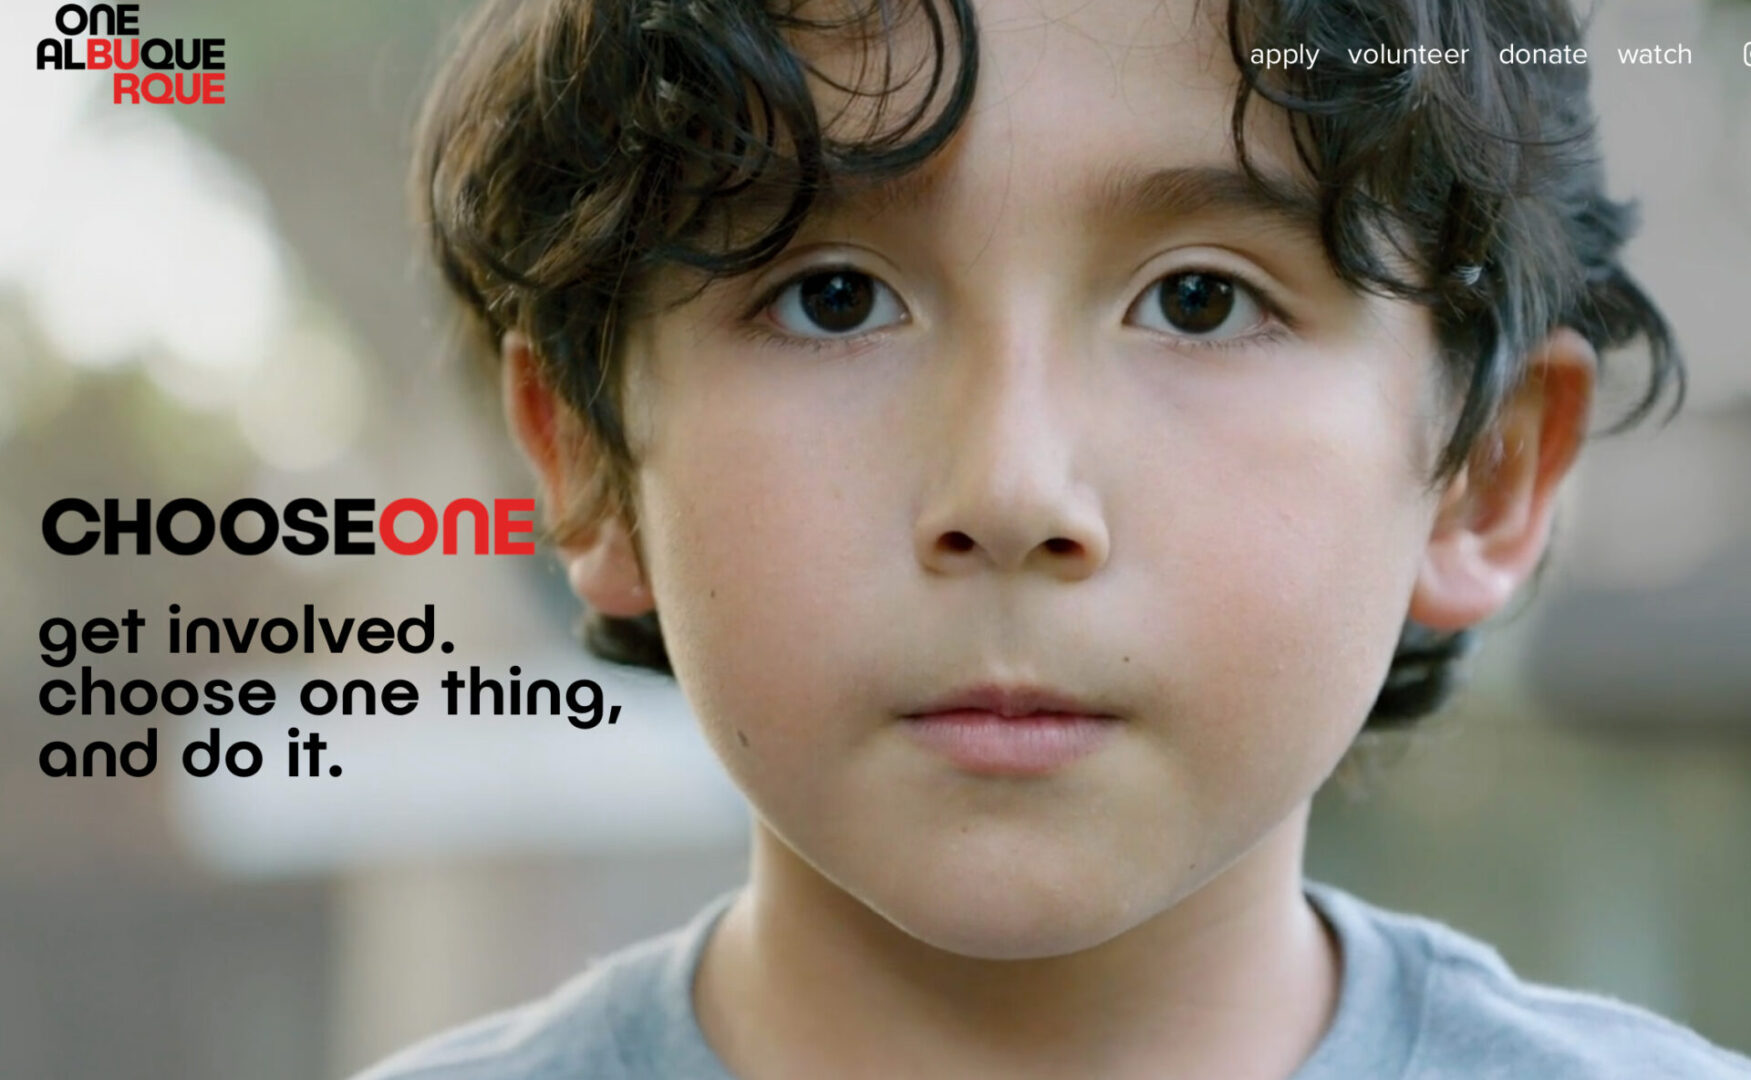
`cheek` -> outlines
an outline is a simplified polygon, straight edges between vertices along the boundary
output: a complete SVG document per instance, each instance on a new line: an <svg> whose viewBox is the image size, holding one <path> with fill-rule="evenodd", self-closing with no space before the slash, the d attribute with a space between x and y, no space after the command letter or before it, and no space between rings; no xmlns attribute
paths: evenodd
<svg viewBox="0 0 1751 1080"><path fill-rule="evenodd" d="M1426 533L1426 511L1416 483L1418 418L1404 404L1409 387L1383 387L1381 371L1358 364L1338 376L1282 380L1277 390L1244 387L1245 402L1201 402L1197 417L1148 468L1176 481L1150 504L1158 520L1133 532L1149 548L1141 563L1156 580L1143 587L1154 596L1177 598L1180 614L1165 613L1166 655L1183 658L1198 751L1222 758L1231 768L1321 770L1336 762L1369 710L1384 677L1403 621Z"/></svg>
<svg viewBox="0 0 1751 1080"><path fill-rule="evenodd" d="M882 558L892 558L895 522L881 517L899 506L884 494L876 466L821 423L822 409L787 410L780 395L720 384L716 393L682 397L664 405L663 438L640 473L639 501L645 549L658 609L677 678L730 771L746 779L750 770L768 768L794 777L810 773L792 760L806 756L824 718L870 688L859 669L861 627L884 615Z"/></svg>

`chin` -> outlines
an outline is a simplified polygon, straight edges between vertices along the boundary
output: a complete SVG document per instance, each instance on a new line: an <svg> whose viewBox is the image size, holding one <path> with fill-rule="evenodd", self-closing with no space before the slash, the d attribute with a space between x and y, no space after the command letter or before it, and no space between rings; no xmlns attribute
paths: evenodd
<svg viewBox="0 0 1751 1080"><path fill-rule="evenodd" d="M1130 930L1161 909L1143 899L1144 891L1172 895L1164 882L1159 889L1142 889L1139 883L1082 873L1066 865L1059 874L1043 874L1037 863L1026 867L961 865L950 872L919 870L880 895L862 894L864 903L912 938L943 951L971 958L997 960L1041 959L1072 954L1099 946Z"/></svg>

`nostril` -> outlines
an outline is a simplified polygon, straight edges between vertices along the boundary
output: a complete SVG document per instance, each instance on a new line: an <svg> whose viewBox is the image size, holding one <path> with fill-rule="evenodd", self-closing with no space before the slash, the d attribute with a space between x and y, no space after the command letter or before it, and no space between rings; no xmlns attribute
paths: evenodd
<svg viewBox="0 0 1751 1080"><path fill-rule="evenodd" d="M1045 542L1046 549L1054 554L1074 554L1080 549L1080 545L1075 541L1062 537L1051 539Z"/></svg>
<svg viewBox="0 0 1751 1080"><path fill-rule="evenodd" d="M946 533L938 543L952 552L963 553L972 549L975 545L974 541L967 534L957 531Z"/></svg>

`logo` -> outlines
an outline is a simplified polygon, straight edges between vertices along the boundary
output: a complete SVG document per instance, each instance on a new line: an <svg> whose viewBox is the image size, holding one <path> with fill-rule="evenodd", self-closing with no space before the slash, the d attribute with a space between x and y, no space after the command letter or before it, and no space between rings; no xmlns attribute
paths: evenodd
<svg viewBox="0 0 1751 1080"><path fill-rule="evenodd" d="M60 36L43 38L37 45L36 69L112 71L114 104L224 104L224 38L141 39L138 24L139 4L94 4L87 6L68 3L57 10L53 25Z"/></svg>

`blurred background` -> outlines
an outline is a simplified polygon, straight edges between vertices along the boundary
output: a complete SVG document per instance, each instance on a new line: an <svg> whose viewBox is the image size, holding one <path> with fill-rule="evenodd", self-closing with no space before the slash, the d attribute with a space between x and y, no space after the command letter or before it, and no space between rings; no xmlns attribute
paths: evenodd
<svg viewBox="0 0 1751 1080"><path fill-rule="evenodd" d="M573 604L549 558L232 556L68 559L49 554L38 532L42 509L58 497L268 499L513 497L533 493L482 385L446 358L443 307L408 226L401 187L415 102L462 2L146 0L139 17L147 36L226 38L227 103L219 107L112 107L100 74L34 71L35 42L52 34L55 1L6 0L0 20L0 428L0 1077L262 1080L339 1076L436 1029L539 994L598 954L673 925L741 878L747 815L664 680L606 669L572 642ZM1562 513L1555 564L1536 601L1489 633L1462 703L1320 796L1308 873L1485 937L1528 977L1603 991L1677 1017L1719 1043L1751 1050L1751 334L1745 318L1751 250L1751 14L1744 0L1602 0L1590 45L1690 43L1697 61L1685 69L1592 68L1615 194L1641 197L1645 224L1629 261L1674 321L1692 368L1691 398L1678 422L1592 443ZM305 677L412 678L428 700L409 717L227 717L225 735L259 742L270 764L252 780L190 779L174 766L177 747L207 728L162 717L46 717L38 707L40 622L52 616L120 618L132 607L149 621L143 652L89 658L106 678L269 678L285 703ZM161 630L169 603L190 615L412 616L432 602L454 657L163 656ZM437 680L452 663L503 676L595 677L624 712L618 727L578 733L557 717L448 718L435 706ZM136 739L160 726L160 768L148 779L48 779L36 764L44 742ZM276 778L290 723L320 730L343 778Z"/></svg>

